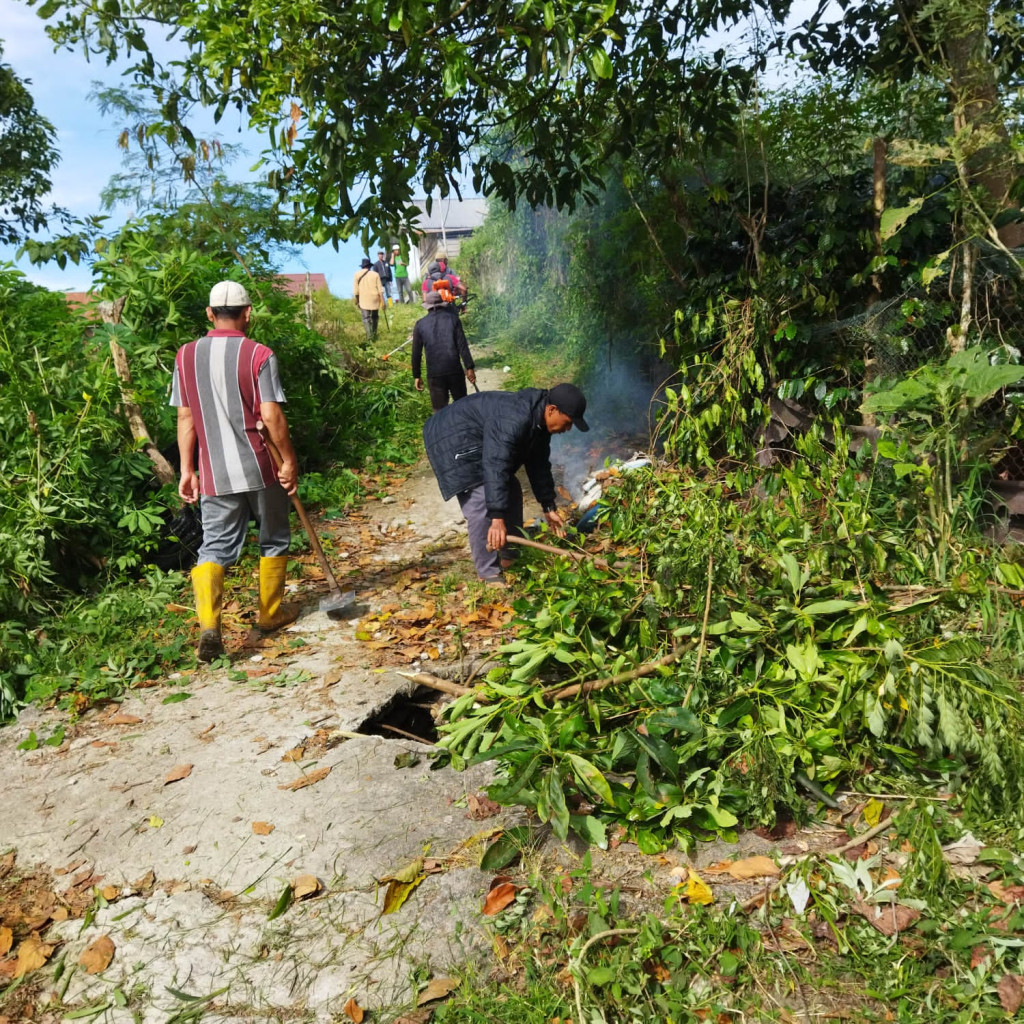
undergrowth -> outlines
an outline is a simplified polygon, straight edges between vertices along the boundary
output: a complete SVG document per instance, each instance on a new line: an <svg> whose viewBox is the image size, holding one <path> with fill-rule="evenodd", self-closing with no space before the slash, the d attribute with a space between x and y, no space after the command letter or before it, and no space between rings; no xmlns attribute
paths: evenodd
<svg viewBox="0 0 1024 1024"><path fill-rule="evenodd" d="M748 903L719 887L708 905L688 901L686 884L665 887L647 876L644 898L602 882L602 862L585 857L574 870L537 869L520 880L516 899L491 921L494 964L470 966L449 1004L436 1009L434 1019L449 1024L550 1024L553 1020L590 1022L809 1019L820 1016L857 1021L933 1021L1005 1020L1022 966L1024 914L1007 893L1024 881L1024 861L1008 847L983 849L973 874L945 862L943 846L962 837L962 825L934 804L908 804L892 820L890 849L849 859L826 854L798 860L784 871L763 902ZM906 924L890 935L869 923L872 915L899 906Z"/></svg>

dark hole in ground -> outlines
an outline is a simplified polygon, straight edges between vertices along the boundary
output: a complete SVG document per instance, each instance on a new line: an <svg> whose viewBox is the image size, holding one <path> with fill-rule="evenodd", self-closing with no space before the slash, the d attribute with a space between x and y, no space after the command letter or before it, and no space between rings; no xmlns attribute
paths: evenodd
<svg viewBox="0 0 1024 1024"><path fill-rule="evenodd" d="M443 695L428 688L419 688L411 695L397 694L383 707L359 727L358 732L367 735L378 735L390 739L415 737L435 744L438 734L431 711Z"/></svg>

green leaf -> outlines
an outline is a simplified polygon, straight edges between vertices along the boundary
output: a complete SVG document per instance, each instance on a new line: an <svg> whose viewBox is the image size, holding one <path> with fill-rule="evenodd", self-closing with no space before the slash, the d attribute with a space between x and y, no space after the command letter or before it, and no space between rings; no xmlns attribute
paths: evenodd
<svg viewBox="0 0 1024 1024"><path fill-rule="evenodd" d="M563 842L568 838L569 814L566 804L561 778L557 770L553 770L548 774L547 787L547 793L550 810L552 828L556 836Z"/></svg>
<svg viewBox="0 0 1024 1024"><path fill-rule="evenodd" d="M289 883L284 888L275 906L268 916L267 920L274 920L284 914L293 901L293 892L292 887Z"/></svg>
<svg viewBox="0 0 1024 1024"><path fill-rule="evenodd" d="M39 745L39 740L33 729L32 731L31 729L27 738L17 745L16 749L20 750L31 751L38 749Z"/></svg>
<svg viewBox="0 0 1024 1024"><path fill-rule="evenodd" d="M880 221L880 232L883 240L887 240L899 232L911 216L920 211L923 206L924 199L916 196L906 207L890 208L883 211Z"/></svg>
<svg viewBox="0 0 1024 1024"><path fill-rule="evenodd" d="M591 51L589 57L589 65L592 72L596 78L603 79L611 79L613 72L612 63L608 54L603 48L598 47Z"/></svg>
<svg viewBox="0 0 1024 1024"><path fill-rule="evenodd" d="M810 616L832 614L861 606L861 602L839 599L833 599L814 603L804 606L799 610L804 614Z"/></svg>
<svg viewBox="0 0 1024 1024"><path fill-rule="evenodd" d="M481 857L480 868L484 871L496 871L508 866L520 857L522 853L532 845L533 833L529 826L515 826L506 829L488 846Z"/></svg>
<svg viewBox="0 0 1024 1024"><path fill-rule="evenodd" d="M604 823L598 819L591 816L570 815L570 827L583 839L591 845L603 850L607 849L608 845L606 828Z"/></svg>
<svg viewBox="0 0 1024 1024"><path fill-rule="evenodd" d="M173 704L181 702L191 698L193 694L186 692L180 692L169 695L160 702L165 705Z"/></svg>
<svg viewBox="0 0 1024 1024"><path fill-rule="evenodd" d="M732 812L720 807L708 805L705 809L714 821L717 826L721 828L728 828L738 824L738 819Z"/></svg>
<svg viewBox="0 0 1024 1024"><path fill-rule="evenodd" d="M765 627L755 619L743 612L739 611L731 611L730 614L732 621L741 631L754 633L762 631Z"/></svg>
<svg viewBox="0 0 1024 1024"><path fill-rule="evenodd" d="M567 757L571 765L576 778L593 794L610 806L614 805L610 787L604 775L589 761L573 753L567 753Z"/></svg>
<svg viewBox="0 0 1024 1024"><path fill-rule="evenodd" d="M641 746L660 767L675 780L678 776L678 761L675 753L671 746L662 739L652 736L645 736L634 730L633 735Z"/></svg>

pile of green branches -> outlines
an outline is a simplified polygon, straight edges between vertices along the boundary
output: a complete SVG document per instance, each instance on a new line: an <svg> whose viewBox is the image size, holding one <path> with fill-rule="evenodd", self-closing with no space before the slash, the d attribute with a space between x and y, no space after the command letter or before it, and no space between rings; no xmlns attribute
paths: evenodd
<svg viewBox="0 0 1024 1024"><path fill-rule="evenodd" d="M507 664L490 672L484 686L452 703L440 740L456 767L494 758L501 768L492 798L531 808L563 838L570 829L602 846L611 827L621 826L648 852L714 835L731 838L739 826L771 825L778 815L807 816L809 793L823 799L840 788L951 791L973 820L1017 819L1024 804L1024 704L1017 686L1024 642L1019 569L999 550L965 539L947 554L954 568L944 585L931 574L933 542L919 515L924 499L866 447L855 461L824 449L813 435L798 443L799 458L756 480L742 472L709 482L676 472L630 475L606 501L603 530L612 564L536 560L523 580L516 639L504 648Z"/></svg>

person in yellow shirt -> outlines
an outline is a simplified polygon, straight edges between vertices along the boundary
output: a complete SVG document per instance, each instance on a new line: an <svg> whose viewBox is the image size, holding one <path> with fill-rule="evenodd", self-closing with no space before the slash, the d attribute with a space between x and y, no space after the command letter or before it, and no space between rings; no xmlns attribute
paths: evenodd
<svg viewBox="0 0 1024 1024"><path fill-rule="evenodd" d="M361 268L355 274L353 288L353 302L360 311L367 339L371 341L376 339L379 319L379 310L384 307L384 292L380 277L372 268L371 261L364 257L361 262Z"/></svg>

